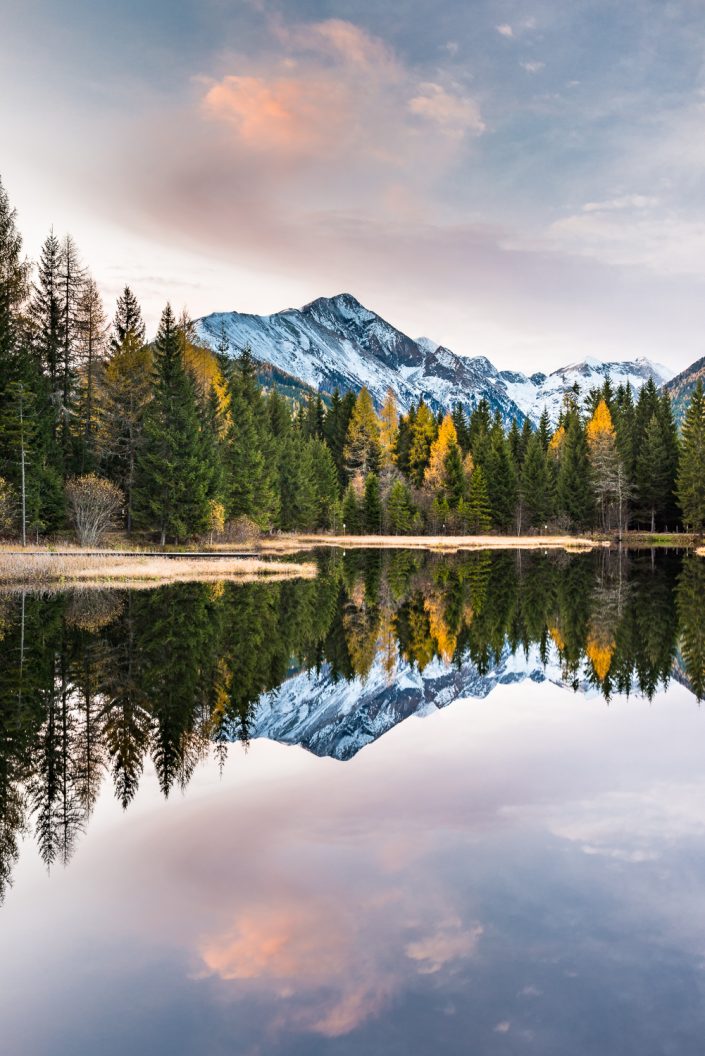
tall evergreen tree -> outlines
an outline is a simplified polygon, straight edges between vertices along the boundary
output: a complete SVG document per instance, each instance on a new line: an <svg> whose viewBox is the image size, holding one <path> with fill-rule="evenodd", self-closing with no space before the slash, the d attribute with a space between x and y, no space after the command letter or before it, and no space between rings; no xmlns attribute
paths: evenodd
<svg viewBox="0 0 705 1056"><path fill-rule="evenodd" d="M382 529L382 504L379 477L374 473L369 473L365 480L365 484L363 508L364 524L365 531L371 534L380 534Z"/></svg>
<svg viewBox="0 0 705 1056"><path fill-rule="evenodd" d="M682 445L677 482L677 490L678 500L686 526L691 527L697 532L702 532L705 527L705 393L700 379L694 390L684 418L682 432Z"/></svg>
<svg viewBox="0 0 705 1056"><path fill-rule="evenodd" d="M567 517L576 528L587 528L591 524L594 508L590 466L585 432L577 414L571 414L561 447L560 462L557 479L557 503L558 511Z"/></svg>
<svg viewBox="0 0 705 1056"><path fill-rule="evenodd" d="M553 509L552 483L547 451L544 448L540 432L533 433L528 443L522 468L521 487L523 520L526 527L542 527L552 517Z"/></svg>
<svg viewBox="0 0 705 1056"><path fill-rule="evenodd" d="M144 427L144 442L139 453L137 472L138 483L135 493L135 513L144 528L158 531L162 545L170 538L179 541L207 528L209 521L209 504L212 497L212 473L204 458L204 445L194 382L184 363L178 327L171 308L168 304L162 315L155 343L155 369L154 394L147 411Z"/></svg>
<svg viewBox="0 0 705 1056"><path fill-rule="evenodd" d="M228 518L251 517L261 528L268 529L273 524L279 511L278 469L274 443L268 428L268 418L264 411L254 360L249 349L245 348L233 365L229 379L230 397L229 411L231 422L223 449L225 476L225 505Z"/></svg>
<svg viewBox="0 0 705 1056"><path fill-rule="evenodd" d="M145 327L140 306L136 297L130 287L126 285L117 302L117 306L113 324L113 333L111 337L111 349L116 352L122 349L128 339L132 341L137 345L143 345L145 340Z"/></svg>
<svg viewBox="0 0 705 1056"><path fill-rule="evenodd" d="M34 285L31 307L35 348L42 366L48 377L52 403L54 407L54 420L52 424L52 433L57 435L62 395L62 379L63 317L61 299L61 248L59 240L52 230L43 245L37 271L37 279Z"/></svg>
<svg viewBox="0 0 705 1056"><path fill-rule="evenodd" d="M79 466L81 474L95 471L98 459L96 437L99 421L97 401L99 392L101 369L105 360L108 326L98 287L93 278L88 278L82 289L78 305L78 363L80 374L78 412L80 453Z"/></svg>
<svg viewBox="0 0 705 1056"><path fill-rule="evenodd" d="M490 531L492 520L492 511L490 503L486 480L482 466L477 465L470 478L467 497L463 512L468 531L472 533L484 533Z"/></svg>

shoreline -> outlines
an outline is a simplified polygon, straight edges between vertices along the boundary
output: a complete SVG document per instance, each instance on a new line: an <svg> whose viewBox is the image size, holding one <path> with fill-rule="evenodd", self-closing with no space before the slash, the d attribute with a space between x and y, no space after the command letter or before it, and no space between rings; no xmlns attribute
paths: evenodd
<svg viewBox="0 0 705 1056"><path fill-rule="evenodd" d="M161 550L126 544L124 537L112 538L113 546L82 548L75 544L62 542L22 548L10 543L0 545L0 589L22 586L54 588L64 586L93 587L127 586L132 588L161 586L169 583L224 580L236 582L273 581L296 578L314 578L318 569L313 561L294 562L280 561L277 557L307 553L317 549L344 549L414 550L441 553L475 552L485 550L558 550L568 553L583 553L601 549L614 549L620 546L619 539L573 535L537 535L411 536L293 533L259 537L248 542L203 545L199 548ZM705 556L701 538L688 534L634 533L622 537L621 548L634 550L667 547L692 550L699 556Z"/></svg>
<svg viewBox="0 0 705 1056"><path fill-rule="evenodd" d="M290 553L324 547L347 549L412 549L448 552L509 549L559 549L571 552L582 552L610 546L610 541L579 536L508 536L492 535L470 536L430 536L350 535L319 535L298 533L286 536L261 537L254 545L259 552Z"/></svg>
<svg viewBox="0 0 705 1056"><path fill-rule="evenodd" d="M22 587L55 589L66 587L95 588L107 587L150 588L180 582L270 582L301 578L312 579L317 575L317 566L311 562L299 563L260 559L256 556L232 556L228 554L216 557L208 553L198 557L175 554L143 554L136 550L117 553L112 551L50 550L4 551L0 548L0 589L15 590Z"/></svg>

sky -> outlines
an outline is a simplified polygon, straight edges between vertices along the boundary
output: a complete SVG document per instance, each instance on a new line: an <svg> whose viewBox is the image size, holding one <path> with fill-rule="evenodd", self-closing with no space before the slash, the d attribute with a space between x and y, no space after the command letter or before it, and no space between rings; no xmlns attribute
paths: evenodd
<svg viewBox="0 0 705 1056"><path fill-rule="evenodd" d="M218 310L268 313L346 291L414 337L425 335L465 355L487 355L500 369L551 370L589 355L606 360L645 356L678 371L705 354L705 3L700 0L396 0L5 0L0 41L0 176L15 207L28 254L35 259L50 227L73 235L112 312L116 295L127 282L135 290L152 330L166 301L196 317Z"/></svg>

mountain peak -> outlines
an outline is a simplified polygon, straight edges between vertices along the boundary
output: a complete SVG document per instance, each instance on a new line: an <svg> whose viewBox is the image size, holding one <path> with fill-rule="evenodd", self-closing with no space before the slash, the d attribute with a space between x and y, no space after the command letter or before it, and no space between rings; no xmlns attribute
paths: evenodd
<svg viewBox="0 0 705 1056"><path fill-rule="evenodd" d="M233 355L248 343L257 360L307 387L330 393L335 389L358 392L364 385L380 407L389 388L395 393L401 411L406 411L421 398L436 412L446 412L458 403L471 411L483 398L506 421L538 420L545 405L554 421L560 412L565 392L577 383L583 396L609 374L615 386L629 383L636 392L652 376L659 385L668 379L668 373L645 360L607 364L591 356L547 375L535 372L529 377L518 371L499 371L485 356L463 357L427 338L415 340L366 307L348 291L316 299L299 309L289 309L266 317L235 312L204 317L195 324L203 343L217 349L223 329Z"/></svg>

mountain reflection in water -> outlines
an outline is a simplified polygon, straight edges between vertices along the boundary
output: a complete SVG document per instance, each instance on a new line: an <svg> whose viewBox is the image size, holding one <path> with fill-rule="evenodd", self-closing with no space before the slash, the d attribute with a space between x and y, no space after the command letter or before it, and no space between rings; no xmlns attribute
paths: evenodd
<svg viewBox="0 0 705 1056"><path fill-rule="evenodd" d="M705 692L705 561L676 554L485 552L453 556L358 551L322 553L317 580L253 584L182 584L157 590L6 594L0 601L0 895L0 937L9 953L0 981L15 1053L244 1053L391 1052L692 1053L705 1025L702 973L705 938L700 700ZM37 986L47 1022L32 1019L26 998ZM662 696L671 706L645 710L643 701ZM444 709L435 722L401 722ZM67 1011L85 990L82 1016ZM228 761L236 741L251 750ZM293 754L276 742L306 747Z"/></svg>

